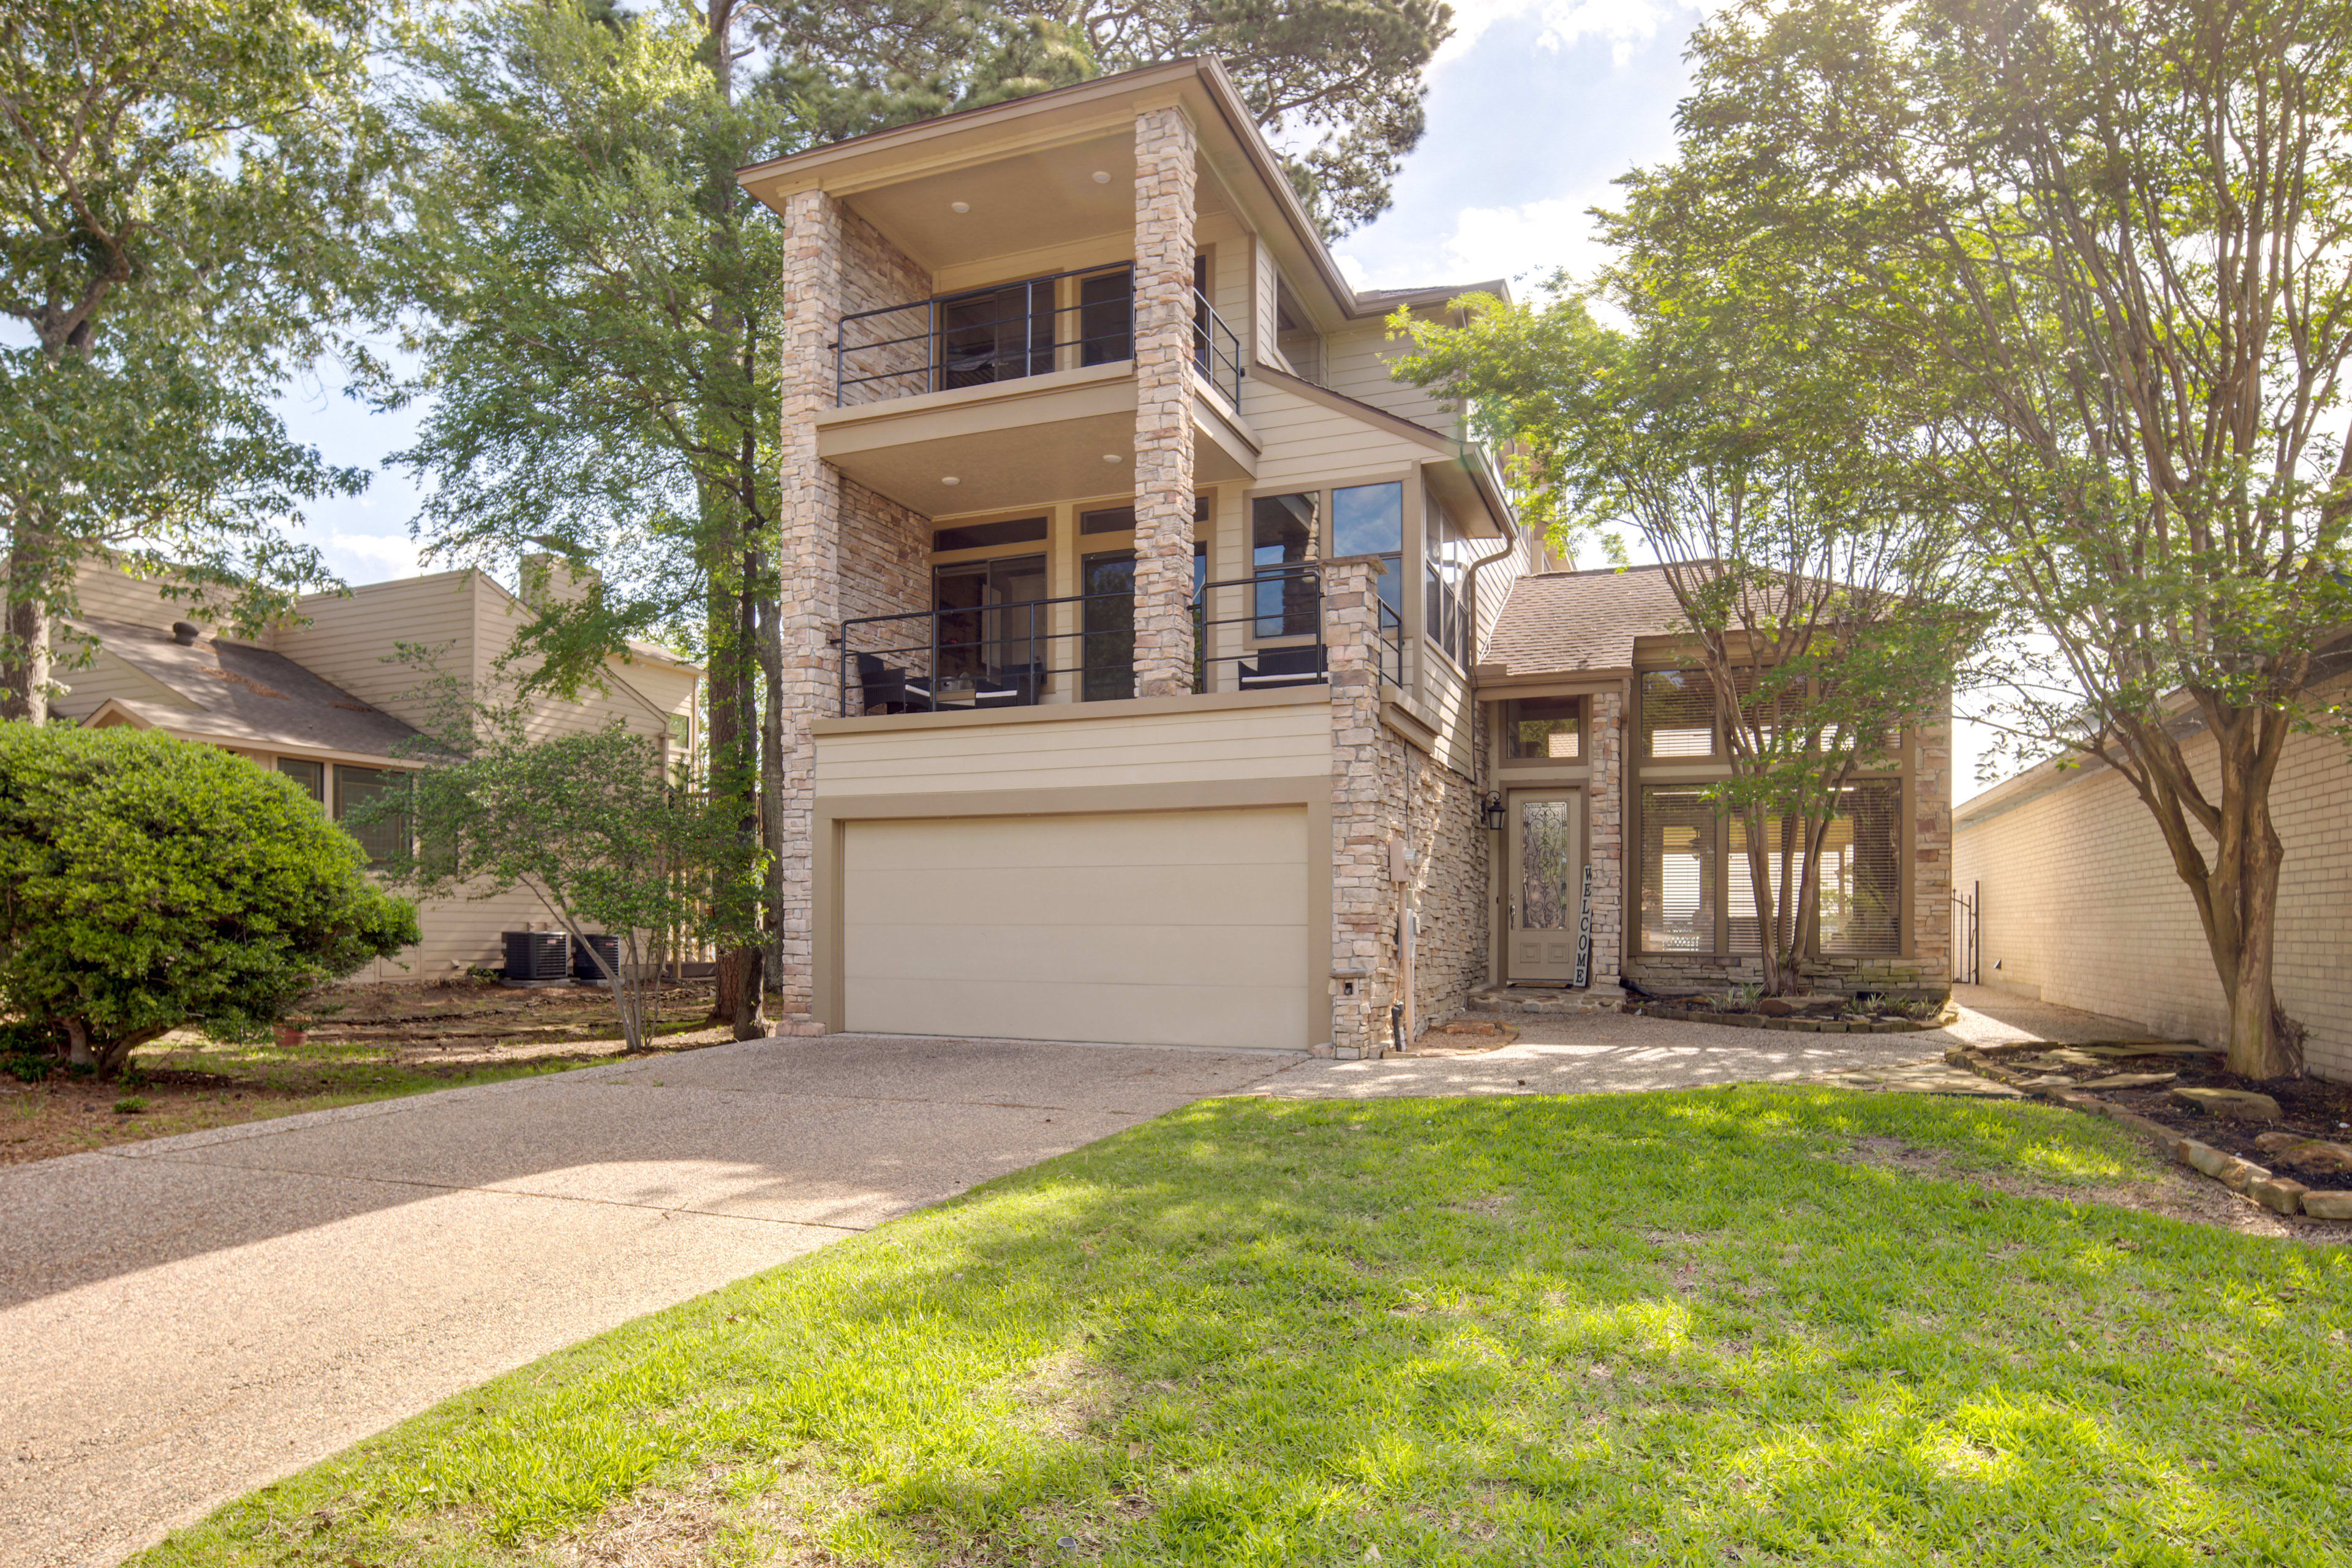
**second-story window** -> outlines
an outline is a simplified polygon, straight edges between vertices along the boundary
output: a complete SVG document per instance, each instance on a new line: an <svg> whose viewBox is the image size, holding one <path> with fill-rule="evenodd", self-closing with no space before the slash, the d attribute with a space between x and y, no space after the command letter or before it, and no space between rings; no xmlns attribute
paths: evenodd
<svg viewBox="0 0 2352 1568"><path fill-rule="evenodd" d="M1257 497L1252 504L1252 559L1255 585L1255 633L1260 638L1313 636L1318 632L1318 596L1310 568L1315 553L1319 492Z"/></svg>
<svg viewBox="0 0 2352 1568"><path fill-rule="evenodd" d="M1381 557L1387 568L1379 580L1381 599L1393 616L1401 617L1402 590L1401 572L1403 534L1403 485L1394 481L1337 489L1332 491L1333 531L1332 555L1339 556L1370 555Z"/></svg>

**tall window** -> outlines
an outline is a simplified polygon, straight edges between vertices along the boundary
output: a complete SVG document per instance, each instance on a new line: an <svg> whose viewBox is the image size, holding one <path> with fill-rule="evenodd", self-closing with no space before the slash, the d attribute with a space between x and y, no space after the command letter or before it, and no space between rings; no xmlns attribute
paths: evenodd
<svg viewBox="0 0 2352 1568"><path fill-rule="evenodd" d="M1715 910L1723 910L1724 951L1736 955L1759 952L1766 923L1758 914L1744 820L1717 816L1697 784L1643 788L1642 944L1646 952L1716 952ZM1882 778L1852 784L1825 832L1817 863L1818 951L1824 954L1891 955L1901 952L1901 780ZM1785 847L1800 831L1795 818L1776 818L1765 824L1765 910L1777 920ZM1792 882L1802 875L1801 861L1786 868Z"/></svg>
<svg viewBox="0 0 2352 1568"><path fill-rule="evenodd" d="M1316 555L1318 493L1311 492L1260 497L1252 503L1252 552L1256 637L1265 638L1317 635L1318 597L1310 566Z"/></svg>
<svg viewBox="0 0 2352 1568"><path fill-rule="evenodd" d="M1133 668L1134 639L1134 553L1129 550L1087 554L1081 558L1080 584L1083 599L1081 700L1124 700L1137 694Z"/></svg>
<svg viewBox="0 0 2352 1568"><path fill-rule="evenodd" d="M401 852L408 843L409 826L405 812L377 817L362 824L348 820L362 807L392 795L404 795L409 786L405 775L398 771L369 769L337 763L334 769L334 818L347 826L366 852L369 865L380 865Z"/></svg>
<svg viewBox="0 0 2352 1568"><path fill-rule="evenodd" d="M1336 556L1372 555L1381 558L1387 569L1380 579L1380 596L1392 615L1401 617L1402 587L1401 568L1403 534L1403 485L1393 482L1338 488L1332 491L1333 537L1330 553Z"/></svg>
<svg viewBox="0 0 2352 1568"><path fill-rule="evenodd" d="M1822 951L1829 953L1886 954L1900 952L1901 784L1894 780L1864 781L1844 790L1841 810L1832 822L1822 850L1820 921Z"/></svg>
<svg viewBox="0 0 2352 1568"><path fill-rule="evenodd" d="M940 676L951 679L968 677L1028 682L1032 691L1042 682L1046 622L1037 606L1045 597L1046 568L1044 555L1024 555L943 564L935 567L935 609L947 612L936 621Z"/></svg>
<svg viewBox="0 0 2352 1568"><path fill-rule="evenodd" d="M1715 753L1716 707L1712 689L1706 676L1696 671L1670 670L1646 672L1642 678L1642 731L1644 758L1664 761L1710 759Z"/></svg>
<svg viewBox="0 0 2352 1568"><path fill-rule="evenodd" d="M1458 538L1444 518L1433 510L1428 516L1424 555L1425 612L1424 637L1465 669L1471 663L1472 614L1467 599L1468 563L1473 552L1468 541Z"/></svg>
<svg viewBox="0 0 2352 1568"><path fill-rule="evenodd" d="M1699 787L1645 787L1642 792L1642 936L1644 952L1714 952L1717 900L1719 895L1718 818Z"/></svg>

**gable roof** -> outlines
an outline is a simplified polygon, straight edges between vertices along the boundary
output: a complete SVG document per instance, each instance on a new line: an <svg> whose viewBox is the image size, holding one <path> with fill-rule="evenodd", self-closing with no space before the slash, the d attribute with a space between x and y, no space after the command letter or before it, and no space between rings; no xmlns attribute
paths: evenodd
<svg viewBox="0 0 2352 1568"><path fill-rule="evenodd" d="M1658 565L1524 575L1516 580L1497 619L1481 666L1504 665L1512 678L1632 668L1637 638L1675 635L1685 625L1664 568Z"/></svg>
<svg viewBox="0 0 2352 1568"><path fill-rule="evenodd" d="M180 702L121 697L107 704L150 726L205 736L225 744L267 749L337 752L374 757L394 757L396 748L425 739L414 727L361 700L282 655L250 646L205 637L183 645L166 631L128 623L83 616L74 623L99 638L102 651L178 696Z"/></svg>

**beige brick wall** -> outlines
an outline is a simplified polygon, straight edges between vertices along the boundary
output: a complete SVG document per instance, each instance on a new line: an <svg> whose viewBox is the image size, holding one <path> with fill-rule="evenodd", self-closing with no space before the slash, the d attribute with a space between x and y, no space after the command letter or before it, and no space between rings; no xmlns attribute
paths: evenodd
<svg viewBox="0 0 2352 1568"><path fill-rule="evenodd" d="M1956 834L1956 878L1961 889L1980 886L1979 974L1987 982L2036 988L2042 999L2132 1020L2160 1033L2225 1043L2224 997L2189 894L2173 869L2153 816L2120 776L2102 769L1987 818L1964 824ZM2293 739L2273 787L2273 812L2284 848L2274 984L2283 1005L2306 1027L2306 1063L2315 1075L2352 1081L2352 764L2342 743L2315 735ZM2186 747L2201 782L2213 774L2210 737L2198 736Z"/></svg>
<svg viewBox="0 0 2352 1568"><path fill-rule="evenodd" d="M1192 312L1197 138L1181 108L1144 110L1135 120L1134 347L1137 405L1134 457L1134 668L1139 696L1189 695L1192 686L1192 617L1190 606L1195 474L1192 415Z"/></svg>

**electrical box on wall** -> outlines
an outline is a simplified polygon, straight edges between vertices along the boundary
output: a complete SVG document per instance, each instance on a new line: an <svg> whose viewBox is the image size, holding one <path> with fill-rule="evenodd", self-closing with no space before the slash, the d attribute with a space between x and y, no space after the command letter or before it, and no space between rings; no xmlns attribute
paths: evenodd
<svg viewBox="0 0 2352 1568"><path fill-rule="evenodd" d="M1402 883L1411 881L1412 849L1402 837L1392 837L1390 841L1390 876L1392 882Z"/></svg>

